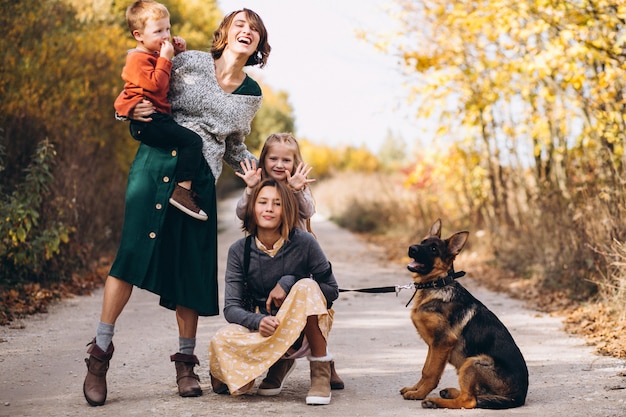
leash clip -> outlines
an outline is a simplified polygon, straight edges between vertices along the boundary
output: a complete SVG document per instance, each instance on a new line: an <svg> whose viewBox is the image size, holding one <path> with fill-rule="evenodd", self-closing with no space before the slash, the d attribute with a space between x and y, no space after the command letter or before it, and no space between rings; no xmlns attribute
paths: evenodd
<svg viewBox="0 0 626 417"><path fill-rule="evenodd" d="M405 285L395 285L395 292L397 298L399 294L402 289L412 289L414 288L414 284L409 284Z"/></svg>

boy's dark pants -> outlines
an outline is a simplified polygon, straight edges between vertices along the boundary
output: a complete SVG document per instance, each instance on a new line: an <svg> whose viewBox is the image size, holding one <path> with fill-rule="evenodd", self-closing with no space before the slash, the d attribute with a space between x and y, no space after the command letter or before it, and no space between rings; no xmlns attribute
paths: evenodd
<svg viewBox="0 0 626 417"><path fill-rule="evenodd" d="M175 175L175 181L178 182L195 179L196 174L200 168L203 159L202 150L202 140L200 136L194 132L176 123L170 114L159 113L154 113L149 117L153 118L151 122L142 122L134 120L130 120L130 132L133 137L149 146L162 148L167 147L178 147L178 160Z"/></svg>

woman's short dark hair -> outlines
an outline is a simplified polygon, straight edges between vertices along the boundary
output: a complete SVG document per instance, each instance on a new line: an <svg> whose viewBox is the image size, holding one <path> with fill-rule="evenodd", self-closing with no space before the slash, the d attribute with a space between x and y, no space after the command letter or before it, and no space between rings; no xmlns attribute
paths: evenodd
<svg viewBox="0 0 626 417"><path fill-rule="evenodd" d="M213 34L213 41L211 49L211 53L216 60L220 58L228 42L228 32L233 22L236 15L241 12L245 13L246 17L252 26L259 32L260 38L257 50L251 55L246 63L246 66L257 65L262 69L266 64L272 47L268 44L268 35L267 30L260 16L255 12L247 8L243 8L232 12L225 17Z"/></svg>
<svg viewBox="0 0 626 417"><path fill-rule="evenodd" d="M258 227L255 212L256 201L261 190L265 187L275 187L278 193L281 203L282 210L281 221L281 235L287 242L290 232L296 227L298 216L298 203L292 191L287 188L282 182L271 178L263 180L258 184L254 188L247 203L242 226L242 230L252 235L256 235Z"/></svg>

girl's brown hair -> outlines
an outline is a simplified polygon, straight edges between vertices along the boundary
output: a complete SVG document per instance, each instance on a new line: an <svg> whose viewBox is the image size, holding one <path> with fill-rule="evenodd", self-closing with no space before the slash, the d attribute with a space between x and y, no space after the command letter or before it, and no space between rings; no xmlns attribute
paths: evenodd
<svg viewBox="0 0 626 417"><path fill-rule="evenodd" d="M213 34L213 42L210 51L213 56L216 60L220 58L228 42L228 32L233 22L236 15L241 12L244 12L248 21L250 22L251 26L259 32L260 38L257 50L249 58L245 66L258 65L262 69L266 64L272 47L268 44L268 35L267 30L260 16L255 12L247 8L243 8L232 12L225 17Z"/></svg>
<svg viewBox="0 0 626 417"><path fill-rule="evenodd" d="M278 193L280 200L282 209L280 229L281 235L288 242L290 232L296 227L298 215L298 204L292 192L282 183L271 178L263 180L255 186L249 199L246 206L245 216L243 220L242 230L251 235L257 235L258 226L255 211L256 202L260 192L265 187L275 187Z"/></svg>

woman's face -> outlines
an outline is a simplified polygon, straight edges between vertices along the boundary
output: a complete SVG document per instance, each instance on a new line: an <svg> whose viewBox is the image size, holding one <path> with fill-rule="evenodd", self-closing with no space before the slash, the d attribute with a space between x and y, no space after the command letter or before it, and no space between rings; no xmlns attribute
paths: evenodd
<svg viewBox="0 0 626 417"><path fill-rule="evenodd" d="M260 190L255 203L255 212L257 227L258 229L269 230L278 230L281 225L282 217L282 203L277 188L273 186L265 186Z"/></svg>
<svg viewBox="0 0 626 417"><path fill-rule="evenodd" d="M241 53L250 56L256 52L260 39L260 35L256 27L253 27L247 18L246 13L242 11L237 14L233 20L228 32L228 37L227 48L237 53Z"/></svg>
<svg viewBox="0 0 626 417"><path fill-rule="evenodd" d="M278 181L287 181L287 171L292 175L294 171L294 152L290 147L283 143L274 143L268 150L264 162L264 167L268 176Z"/></svg>

